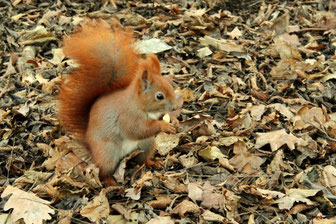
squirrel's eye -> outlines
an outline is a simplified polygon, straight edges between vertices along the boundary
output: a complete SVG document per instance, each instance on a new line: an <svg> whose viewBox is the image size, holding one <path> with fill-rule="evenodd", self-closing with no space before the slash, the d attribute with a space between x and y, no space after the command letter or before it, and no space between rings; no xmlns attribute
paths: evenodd
<svg viewBox="0 0 336 224"><path fill-rule="evenodd" d="M161 93L157 93L156 95L156 99L159 100L163 100L164 99L164 95Z"/></svg>

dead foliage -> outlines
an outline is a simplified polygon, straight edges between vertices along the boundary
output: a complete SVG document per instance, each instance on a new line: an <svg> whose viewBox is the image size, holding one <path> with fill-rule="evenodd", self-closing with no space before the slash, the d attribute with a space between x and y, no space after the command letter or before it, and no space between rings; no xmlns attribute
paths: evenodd
<svg viewBox="0 0 336 224"><path fill-rule="evenodd" d="M335 68L336 24L336 4L332 1L221 1L168 1L164 0L146 1L97 0L81 1L51 1L14 0L0 2L0 136L1 223L19 221L27 223L88 223L93 222L120 223L335 223L336 179L335 157L336 145L336 72ZM119 20L123 25L132 27L140 39L148 41L158 53L164 75L172 75L185 102L180 116L181 126L177 135L157 135L158 150L155 158L163 160L164 167L160 169L140 167L132 162L131 156L123 161L116 175L121 187L107 187L99 180L97 168L92 164L84 146L74 140L70 134L62 132L57 116L55 96L62 76L71 70L73 62L64 57L60 49L62 37L72 32L86 18L101 18L107 20Z"/></svg>

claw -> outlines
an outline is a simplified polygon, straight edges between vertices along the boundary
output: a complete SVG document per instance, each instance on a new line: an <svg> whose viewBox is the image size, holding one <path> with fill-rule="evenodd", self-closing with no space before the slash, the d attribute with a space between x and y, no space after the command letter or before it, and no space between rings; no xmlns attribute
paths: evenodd
<svg viewBox="0 0 336 224"><path fill-rule="evenodd" d="M103 183L104 183L108 186L119 186L116 181L115 181L113 177L106 177L104 178L103 179Z"/></svg>
<svg viewBox="0 0 336 224"><path fill-rule="evenodd" d="M172 123L177 130L180 126L180 123L178 119L176 117L172 116L170 118L172 122Z"/></svg>
<svg viewBox="0 0 336 224"><path fill-rule="evenodd" d="M145 163L147 167L148 166L156 168L159 168L164 166L164 164L162 160L155 160L155 161L148 159L148 161L147 159Z"/></svg>

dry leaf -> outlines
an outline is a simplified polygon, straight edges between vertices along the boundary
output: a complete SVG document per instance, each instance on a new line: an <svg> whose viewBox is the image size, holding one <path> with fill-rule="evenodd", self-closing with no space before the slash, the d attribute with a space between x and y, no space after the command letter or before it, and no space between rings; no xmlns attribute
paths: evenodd
<svg viewBox="0 0 336 224"><path fill-rule="evenodd" d="M284 14L275 20L271 28L271 29L275 31L276 35L280 35L284 33L288 32L288 28L290 15L287 13Z"/></svg>
<svg viewBox="0 0 336 224"><path fill-rule="evenodd" d="M300 52L295 47L290 44L289 44L277 39L274 44L275 49L279 54L281 59L284 60L295 59L300 60L302 59L301 56Z"/></svg>
<svg viewBox="0 0 336 224"><path fill-rule="evenodd" d="M218 214L214 213L209 210L205 210L202 215L202 216L205 221L214 222L224 222L225 218L222 216Z"/></svg>
<svg viewBox="0 0 336 224"><path fill-rule="evenodd" d="M166 196L164 197L157 197L157 200L155 200L147 202L147 204L154 208L155 209L165 209L171 204L172 200L170 197Z"/></svg>
<svg viewBox="0 0 336 224"><path fill-rule="evenodd" d="M225 158L220 158L219 160L219 164L225 168L229 170L233 171L235 170L234 166L231 165L229 161L229 159Z"/></svg>
<svg viewBox="0 0 336 224"><path fill-rule="evenodd" d="M172 149L178 145L179 141L179 135L177 134L170 134L164 133L162 132L155 137L155 141L158 152L161 156L164 156L168 154Z"/></svg>
<svg viewBox="0 0 336 224"><path fill-rule="evenodd" d="M328 165L324 167L323 171L325 174L327 182L327 187L332 189L334 194L335 194L336 190L336 169L335 167L331 165Z"/></svg>
<svg viewBox="0 0 336 224"><path fill-rule="evenodd" d="M142 54L151 53L159 53L165 51L170 50L172 47L168 45L168 44L161 40L156 38L151 38L153 39L143 40L137 43L137 47Z"/></svg>
<svg viewBox="0 0 336 224"><path fill-rule="evenodd" d="M226 156L220 151L220 149L214 146L208 146L207 148L203 149L198 152L199 156L200 156L207 161L213 161L217 159L220 159Z"/></svg>
<svg viewBox="0 0 336 224"><path fill-rule="evenodd" d="M240 196L238 196L233 192L229 190L225 189L223 191L224 209L226 212L226 217L231 220L232 220L239 216L238 209L238 203L240 199Z"/></svg>
<svg viewBox="0 0 336 224"><path fill-rule="evenodd" d="M228 32L228 36L229 35L231 39L240 39L238 38L242 36L242 32L240 31L238 27L236 27L230 32Z"/></svg>
<svg viewBox="0 0 336 224"><path fill-rule="evenodd" d="M295 127L295 129L299 129L300 130L311 126L316 127L320 127L320 125L325 123L327 120L327 119L321 108L315 107L310 107L307 105L303 107L297 112L297 113L295 117L292 118L292 121Z"/></svg>
<svg viewBox="0 0 336 224"><path fill-rule="evenodd" d="M336 217L329 218L315 217L317 218L313 218L313 222L311 223L316 224L332 224L336 223Z"/></svg>
<svg viewBox="0 0 336 224"><path fill-rule="evenodd" d="M126 170L126 166L127 162L141 153L143 153L143 151L141 150L136 150L138 151L134 151L129 155L123 158L119 163L119 164L114 173L113 176L118 183L124 183L124 177Z"/></svg>
<svg viewBox="0 0 336 224"><path fill-rule="evenodd" d="M272 152L273 151L275 151L279 149L282 145L286 144L290 150L296 149L295 148L295 144L305 145L303 144L305 144L303 140L298 138L291 134L287 134L284 128L280 130L274 131L266 133L257 133L256 143L255 146L256 148L260 148L267 144L270 144Z"/></svg>
<svg viewBox="0 0 336 224"><path fill-rule="evenodd" d="M50 214L55 214L55 211L48 206L51 203L36 196L35 194L23 191L15 187L9 186L6 187L1 196L3 198L10 195L10 196L4 207L4 212L10 209L14 209L11 215L11 220L14 222L20 219L23 219L25 223L30 224L42 224L46 220L52 219L51 218Z"/></svg>
<svg viewBox="0 0 336 224"><path fill-rule="evenodd" d="M96 196L85 206L81 209L80 214L85 217L87 217L90 221L94 222L98 222L100 220L107 218L110 212L110 206L106 197L104 189L103 189L98 196Z"/></svg>
<svg viewBox="0 0 336 224"><path fill-rule="evenodd" d="M183 201L174 208L171 213L173 214L177 214L181 217L184 217L188 215L188 214L192 214L194 216L199 214L200 213L200 209L197 205L192 202L191 202L186 199L186 200Z"/></svg>
<svg viewBox="0 0 336 224"><path fill-rule="evenodd" d="M256 172L260 169L260 165L264 162L264 159L254 155L248 151L244 142L239 141L235 143L234 148L234 152L235 156L229 160L230 164L234 167L239 171L244 172L248 174L251 174Z"/></svg>
<svg viewBox="0 0 336 224"><path fill-rule="evenodd" d="M207 57L208 56L212 54L213 53L208 47L204 47L198 50L197 51L197 55L201 58Z"/></svg>
<svg viewBox="0 0 336 224"><path fill-rule="evenodd" d="M296 202L300 202L305 203L308 205L314 205L315 203L309 199L307 198L313 196L314 196L321 190L305 189L298 189L290 188L292 189L288 189L286 193L286 196L275 201L276 205L277 203L280 209L285 209L290 210L294 204Z"/></svg>
<svg viewBox="0 0 336 224"><path fill-rule="evenodd" d="M203 196L201 206L204 208L208 209L212 209L212 208L217 210L219 209L223 209L224 203L224 198L221 192L220 194L215 187L211 185L209 181L208 181L203 185L202 190L203 188Z"/></svg>
<svg viewBox="0 0 336 224"><path fill-rule="evenodd" d="M200 40L201 44L205 46L211 46L219 50L229 52L238 52L242 53L245 52L244 46L235 44L233 41L230 41L222 39L219 40L211 37L210 36L206 36L202 38L200 38Z"/></svg>
<svg viewBox="0 0 336 224"><path fill-rule="evenodd" d="M153 218L146 223L148 224L173 224L175 223L173 219L169 216L163 217L159 216L155 218Z"/></svg>
<svg viewBox="0 0 336 224"><path fill-rule="evenodd" d="M191 182L193 183L189 183L187 187L188 187L188 196L193 202L198 203L196 202L202 200L203 195L203 191L202 190L197 183Z"/></svg>
<svg viewBox="0 0 336 224"><path fill-rule="evenodd" d="M196 97L192 91L188 89L181 89L179 88L175 91L177 95L181 95L183 99L184 102L192 102L196 101Z"/></svg>
<svg viewBox="0 0 336 224"><path fill-rule="evenodd" d="M120 203L114 203L112 206L112 208L118 212L120 214L127 220L131 220L132 216L131 210L129 210Z"/></svg>
<svg viewBox="0 0 336 224"><path fill-rule="evenodd" d="M283 161L284 158L284 154L283 150L278 150L275 155L272 161L271 162L267 167L266 173L270 175L272 175L279 172L287 170L288 171L292 171L290 165Z"/></svg>
<svg viewBox="0 0 336 224"><path fill-rule="evenodd" d="M188 168L195 166L199 161L198 160L193 154L189 155L183 155L178 157L178 159L181 163L183 167Z"/></svg>

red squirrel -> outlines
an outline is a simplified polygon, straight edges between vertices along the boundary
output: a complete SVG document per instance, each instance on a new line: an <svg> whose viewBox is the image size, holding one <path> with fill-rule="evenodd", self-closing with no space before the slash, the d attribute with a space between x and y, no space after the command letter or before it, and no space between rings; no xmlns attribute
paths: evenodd
<svg viewBox="0 0 336 224"><path fill-rule="evenodd" d="M171 83L161 75L159 59L153 54L141 55L134 46L136 40L133 36L133 32L116 24L110 26L104 21L88 21L76 32L63 40L63 52L67 57L75 60L79 65L62 83L58 97L59 103L59 116L63 126L74 133L75 137L85 142L90 150L93 161L99 168L100 176L104 178L111 178L121 159L137 149L145 151L136 158L138 162L150 165L158 165L151 159L155 150L154 136L161 132L176 133L176 125L159 119L163 114L177 109L177 100Z"/></svg>

